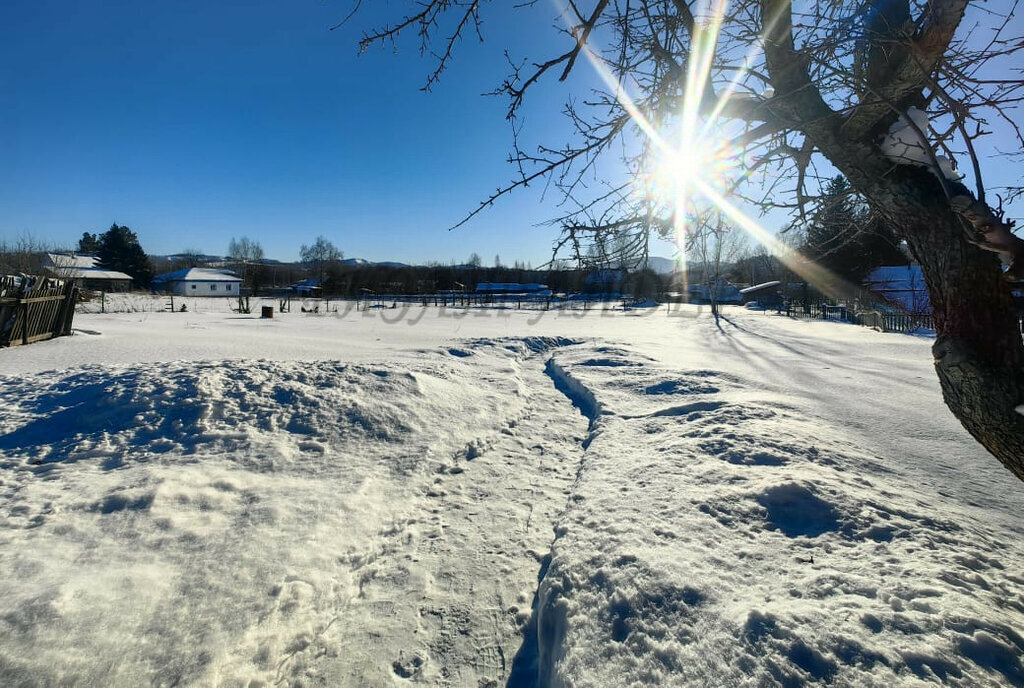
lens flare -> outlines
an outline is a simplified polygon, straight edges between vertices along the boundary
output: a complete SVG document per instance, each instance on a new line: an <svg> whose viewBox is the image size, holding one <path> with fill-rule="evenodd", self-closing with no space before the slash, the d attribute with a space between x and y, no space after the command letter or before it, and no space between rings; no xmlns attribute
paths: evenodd
<svg viewBox="0 0 1024 688"><path fill-rule="evenodd" d="M672 217L676 243L684 276L688 216L696 215L701 206L718 209L735 225L761 244L794 272L830 296L836 296L844 281L823 267L804 258L783 243L727 198L726 189L750 173L742 152L732 148L718 125L731 99L753 97L737 92L758 49L755 41L740 67L712 103L704 103L721 28L728 0L709 0L693 11L695 20L680 104L678 123L663 135L637 105L603 59L586 44L581 46L582 53L646 139L650 171L639 178L640 187L655 211L664 211ZM572 16L564 0L553 0L565 18ZM765 21L767 34L780 14Z"/></svg>
<svg viewBox="0 0 1024 688"><path fill-rule="evenodd" d="M695 199L692 191L699 190L698 180L712 188L724 191L736 173L735 155L731 152L727 141L705 138L679 150L663 148L656 149L653 154L649 173L641 175L643 195L658 209L680 214L685 219L695 209L686 205Z"/></svg>

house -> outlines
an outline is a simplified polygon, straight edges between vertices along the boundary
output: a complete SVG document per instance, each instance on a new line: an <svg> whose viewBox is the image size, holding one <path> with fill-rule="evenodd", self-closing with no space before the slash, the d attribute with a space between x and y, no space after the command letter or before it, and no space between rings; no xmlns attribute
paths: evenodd
<svg viewBox="0 0 1024 688"><path fill-rule="evenodd" d="M931 307L920 265L903 265L899 266L884 266L873 269L863 281L865 289L881 297L886 303L906 313L922 315L931 313Z"/></svg>
<svg viewBox="0 0 1024 688"><path fill-rule="evenodd" d="M713 294L715 303L726 304L742 304L744 300L743 296L738 288L725 280L719 280L713 284L699 283L687 285L687 297L689 302L697 304L711 303Z"/></svg>
<svg viewBox="0 0 1024 688"><path fill-rule="evenodd" d="M753 302L767 308L780 307L784 301L782 281L777 280L774 280L738 289L746 303Z"/></svg>
<svg viewBox="0 0 1024 688"><path fill-rule="evenodd" d="M183 296L209 297L226 296L238 296L241 290L242 280L230 272L203 268L189 268L156 276L153 280L152 285L154 291Z"/></svg>
<svg viewBox="0 0 1024 688"><path fill-rule="evenodd" d="M320 296L322 289L319 278L315 277L310 277L290 285L290 290L299 296Z"/></svg>
<svg viewBox="0 0 1024 688"><path fill-rule="evenodd" d="M47 272L55 277L62 279L74 280L80 288L97 291L116 292L124 292L130 289L132 279L130 275L117 271L100 268L97 256L88 254L62 253L47 253L43 261L43 267Z"/></svg>

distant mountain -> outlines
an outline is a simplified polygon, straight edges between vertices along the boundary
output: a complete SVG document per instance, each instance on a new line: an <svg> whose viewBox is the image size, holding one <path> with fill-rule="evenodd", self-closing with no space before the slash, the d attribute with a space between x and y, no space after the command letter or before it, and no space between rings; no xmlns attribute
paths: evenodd
<svg viewBox="0 0 1024 688"><path fill-rule="evenodd" d="M172 261L178 261L193 260L198 263L206 264L215 263L222 263L229 260L229 258L222 256L199 254L171 254L173 255L159 256L150 256L155 259L164 259Z"/></svg>
<svg viewBox="0 0 1024 688"><path fill-rule="evenodd" d="M173 262L194 262L197 264L209 266L221 266L235 262L230 256L223 256L200 254L172 254L161 256L156 254L150 257L159 260L167 260ZM274 259L267 258L259 259L259 263L266 265L284 265L288 263Z"/></svg>
<svg viewBox="0 0 1024 688"><path fill-rule="evenodd" d="M341 263L346 266L359 267L376 266L398 268L410 267L409 265L404 263L391 261L385 261L375 262L360 258L348 258L342 260Z"/></svg>
<svg viewBox="0 0 1024 688"><path fill-rule="evenodd" d="M648 259L648 266L656 273L665 275L673 273L677 267L676 261L673 259L656 256L650 256Z"/></svg>

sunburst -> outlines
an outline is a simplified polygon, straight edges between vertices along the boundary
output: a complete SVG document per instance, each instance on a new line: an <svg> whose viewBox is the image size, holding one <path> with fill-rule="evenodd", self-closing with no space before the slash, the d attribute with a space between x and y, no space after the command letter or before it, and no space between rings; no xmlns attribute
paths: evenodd
<svg viewBox="0 0 1024 688"><path fill-rule="evenodd" d="M721 116L731 99L752 97L738 91L759 48L754 44L744 60L744 67L736 70L708 112L703 100L728 2L724 0L709 0L696 9L697 24L687 61L686 82L683 86L678 121L666 131L660 131L635 103L624 85L615 77L601 58L587 45L582 46L582 51L596 72L645 137L648 151L649 171L640 175L639 186L656 211L664 211L672 218L676 244L684 274L687 236L689 231L688 220L702 208L717 209L731 222L765 247L789 268L806 280L822 288L841 283L839 278L826 269L799 256L728 198L728 190L734 181L746 175L743 152L732 147L720 127ZM562 6L563 16L568 16L568 8ZM554 0L557 6L563 0Z"/></svg>

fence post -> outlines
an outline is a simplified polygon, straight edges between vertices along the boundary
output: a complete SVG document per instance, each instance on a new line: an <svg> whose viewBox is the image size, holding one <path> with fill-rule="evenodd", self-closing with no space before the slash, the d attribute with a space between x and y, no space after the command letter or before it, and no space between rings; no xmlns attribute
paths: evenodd
<svg viewBox="0 0 1024 688"><path fill-rule="evenodd" d="M67 295L61 312L59 317L60 323L60 335L70 335L72 332L73 319L78 298L79 290L73 283L68 283Z"/></svg>
<svg viewBox="0 0 1024 688"><path fill-rule="evenodd" d="M29 304L27 301L27 295L32 291L28 291L22 302L22 335L23 345L27 345L29 342L29 317L30 313Z"/></svg>

